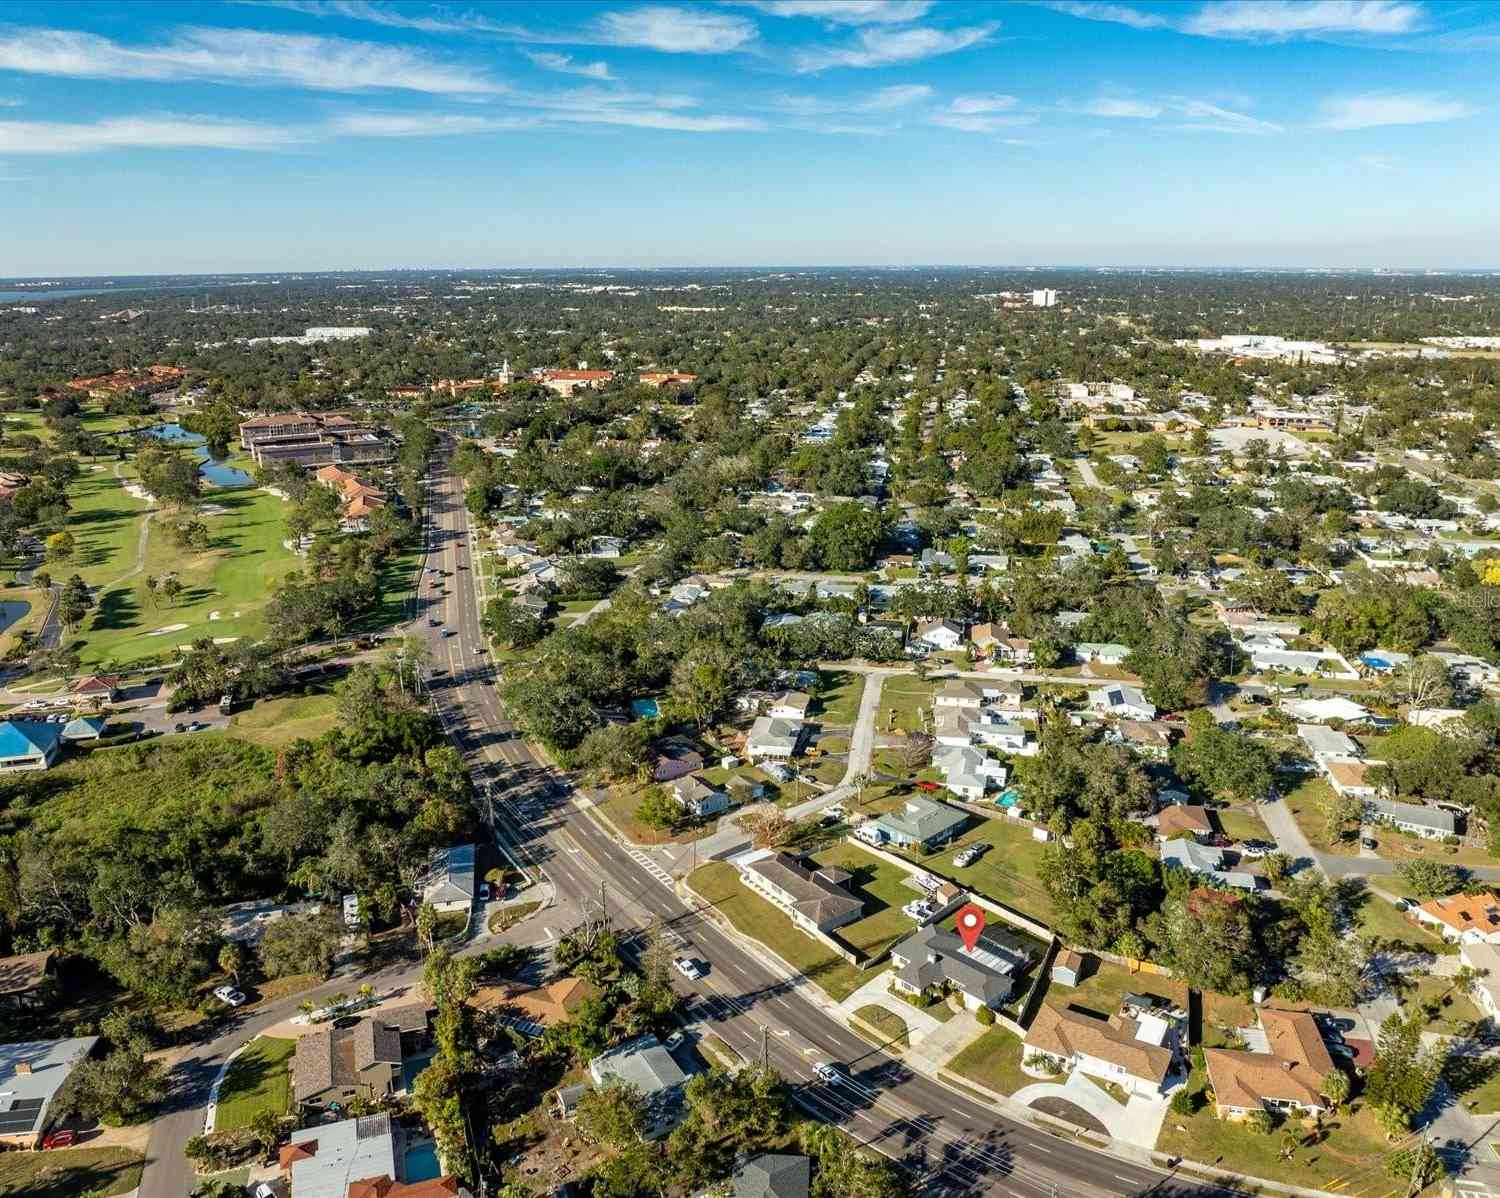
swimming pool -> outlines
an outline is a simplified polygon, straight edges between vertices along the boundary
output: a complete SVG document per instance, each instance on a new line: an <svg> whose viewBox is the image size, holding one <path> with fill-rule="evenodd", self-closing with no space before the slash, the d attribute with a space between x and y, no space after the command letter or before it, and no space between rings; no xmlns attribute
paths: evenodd
<svg viewBox="0 0 1500 1198"><path fill-rule="evenodd" d="M428 1140L417 1144L408 1145L404 1154L404 1182L411 1183L435 1179L441 1176L441 1169L434 1144Z"/></svg>
<svg viewBox="0 0 1500 1198"><path fill-rule="evenodd" d="M1016 806L1020 801L1020 793L1014 788L1007 788L999 797L996 804L1005 808Z"/></svg>
<svg viewBox="0 0 1500 1198"><path fill-rule="evenodd" d="M658 702L652 698L631 700L631 713L638 718L655 719L660 715Z"/></svg>

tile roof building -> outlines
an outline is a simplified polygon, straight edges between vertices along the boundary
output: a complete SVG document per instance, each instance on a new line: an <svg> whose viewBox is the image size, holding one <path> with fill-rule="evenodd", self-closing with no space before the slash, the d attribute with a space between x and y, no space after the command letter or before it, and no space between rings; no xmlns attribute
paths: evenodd
<svg viewBox="0 0 1500 1198"><path fill-rule="evenodd" d="M1262 1052L1208 1048L1203 1051L1217 1110L1221 1116L1239 1116L1258 1110L1322 1113L1332 1106L1320 1091L1336 1068L1313 1016L1306 1012L1265 1008L1260 1013L1260 1022L1268 1048Z"/></svg>
<svg viewBox="0 0 1500 1198"><path fill-rule="evenodd" d="M1435 927L1445 939L1456 942L1500 944L1500 900L1493 891L1476 894L1460 894L1432 899L1413 908L1411 913L1419 922Z"/></svg>

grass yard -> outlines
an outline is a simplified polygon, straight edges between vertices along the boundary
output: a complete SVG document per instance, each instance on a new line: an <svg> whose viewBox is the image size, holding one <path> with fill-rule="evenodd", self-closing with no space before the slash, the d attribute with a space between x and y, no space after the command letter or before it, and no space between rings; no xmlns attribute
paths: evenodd
<svg viewBox="0 0 1500 1198"><path fill-rule="evenodd" d="M0 599L7 604L26 603L30 608L0 634L0 661L18 645L24 633L39 634L51 602L51 596L39 589L27 587L16 587L0 591Z"/></svg>
<svg viewBox="0 0 1500 1198"><path fill-rule="evenodd" d="M1021 1070L1023 1047L1021 1039L1005 1028L992 1026L949 1061L946 1067L948 1071L969 1079L991 1090L1004 1094L1011 1094L1035 1081Z"/></svg>
<svg viewBox="0 0 1500 1198"><path fill-rule="evenodd" d="M824 671L819 675L824 688L816 697L810 713L811 717L825 725L846 726L853 725L857 716L866 680L866 675L847 671Z"/></svg>
<svg viewBox="0 0 1500 1198"><path fill-rule="evenodd" d="M1253 807L1235 807L1215 809L1214 816L1225 835L1235 841L1259 840L1264 842L1273 840L1265 824Z"/></svg>
<svg viewBox="0 0 1500 1198"><path fill-rule="evenodd" d="M145 1159L140 1153L121 1147L84 1148L34 1152L13 1151L0 1153L0 1197L23 1196L30 1198L103 1198L130 1193L139 1186Z"/></svg>
<svg viewBox="0 0 1500 1198"><path fill-rule="evenodd" d="M1377 825L1372 829L1377 845L1377 853L1380 857L1397 862L1416 861L1430 861L1463 867L1495 865L1495 860L1485 848L1463 845L1451 846L1404 832L1388 825Z"/></svg>
<svg viewBox="0 0 1500 1198"><path fill-rule="evenodd" d="M726 862L713 862L700 868L690 876L689 882L694 891L723 915L741 933L761 942L835 1000L841 1000L870 979L871 974L859 970L837 956L821 943L797 929L787 917L773 905L752 892L741 883L736 868Z"/></svg>
<svg viewBox="0 0 1500 1198"><path fill-rule="evenodd" d="M1030 826L1001 819L979 819L956 841L935 853L912 859L931 873L954 880L966 888L1048 924L1056 917L1050 896L1037 878L1045 846L1032 838ZM961 847L982 841L992 846L976 862L965 868L954 867L953 857Z"/></svg>
<svg viewBox="0 0 1500 1198"><path fill-rule="evenodd" d="M886 678L882 687L880 708L877 718L877 732L888 732L899 729L909 734L925 731L927 725L921 713L925 711L930 713L934 684L917 678L913 675L894 675Z"/></svg>
<svg viewBox="0 0 1500 1198"><path fill-rule="evenodd" d="M1356 916L1358 933L1363 936L1377 937L1383 941L1395 941L1438 954L1455 950L1438 936L1397 910L1393 902L1372 889L1367 889L1357 900Z"/></svg>
<svg viewBox="0 0 1500 1198"><path fill-rule="evenodd" d="M851 874L848 890L865 903L865 914L861 919L838 929L835 935L867 958L880 956L892 945L915 931L915 923L901 912L901 907L920 893L905 883L906 874L898 867L885 862L846 842L841 842L812 856L818 864L842 869Z"/></svg>
<svg viewBox="0 0 1500 1198"><path fill-rule="evenodd" d="M1292 1185L1337 1191L1360 1198L1374 1198L1390 1193L1393 1184L1383 1168L1390 1147L1368 1104L1360 1102L1324 1122L1326 1136L1320 1143L1300 1145L1289 1160L1283 1157L1280 1130L1270 1135L1257 1134L1238 1122L1218 1119L1206 1103L1192 1117L1168 1113L1157 1147L1158 1151L1218 1167L1251 1178L1263 1178ZM1200 1091L1205 1083L1201 1071L1194 1071L1189 1088ZM1283 1122L1282 1128L1297 1131L1304 1129L1300 1119Z"/></svg>
<svg viewBox="0 0 1500 1198"><path fill-rule="evenodd" d="M300 739L314 739L337 726L336 702L333 695L326 693L258 701L249 709L230 716L228 731L230 735L267 747L279 747Z"/></svg>
<svg viewBox="0 0 1500 1198"><path fill-rule="evenodd" d="M685 824L674 832L651 828L638 820L636 813L647 788L634 785L615 784L610 786L607 799L596 805L630 842L637 844L685 844L711 834L719 821L717 816L693 823Z"/></svg>
<svg viewBox="0 0 1500 1198"><path fill-rule="evenodd" d="M263 1037L256 1039L230 1063L220 1089L214 1131L225 1131L249 1126L261 1111L269 1110L279 1115L285 1114L290 1108L292 1093L290 1062L296 1047L296 1039Z"/></svg>
<svg viewBox="0 0 1500 1198"><path fill-rule="evenodd" d="M83 659L89 665L164 654L201 637L237 639L262 636L268 629L262 612L281 579L299 565L300 560L283 546L285 505L265 491L243 489L208 493L207 502L226 509L221 513L200 516L210 529L210 548L201 551L177 547L160 525L166 517L160 512L153 519L142 573L104 591L84 631ZM174 573L185 588L174 602L146 597L144 576L161 577ZM134 565L134 540L126 570ZM121 569L104 581L118 579Z"/></svg>
<svg viewBox="0 0 1500 1198"><path fill-rule="evenodd" d="M1451 978L1427 975L1415 978L1415 985L1410 994L1411 1000L1421 1006L1431 1003L1437 1004L1439 1012L1428 1024L1428 1030L1448 1035L1460 1035L1484 1015L1470 997L1455 987Z"/></svg>
<svg viewBox="0 0 1500 1198"><path fill-rule="evenodd" d="M853 1012L854 1017L865 1025L869 1031L876 1033L876 1039L882 1046L904 1048L909 1046L909 1028L905 1021L895 1014L878 1005L872 1004L860 1007ZM855 1030L864 1031L856 1025Z"/></svg>
<svg viewBox="0 0 1500 1198"><path fill-rule="evenodd" d="M1304 781L1285 795L1283 800L1311 845L1320 851L1340 853L1348 853L1352 840L1331 844L1327 836L1326 822L1322 813L1323 801L1333 793L1330 785L1322 778L1311 778Z"/></svg>
<svg viewBox="0 0 1500 1198"><path fill-rule="evenodd" d="M1125 967L1093 958L1098 964L1077 987L1050 985L1043 997L1055 1006L1070 1005L1088 1010L1107 1018L1118 1010L1125 993L1148 993L1162 996L1185 1008L1188 1000L1188 987L1180 981L1169 977L1143 972L1133 973Z"/></svg>

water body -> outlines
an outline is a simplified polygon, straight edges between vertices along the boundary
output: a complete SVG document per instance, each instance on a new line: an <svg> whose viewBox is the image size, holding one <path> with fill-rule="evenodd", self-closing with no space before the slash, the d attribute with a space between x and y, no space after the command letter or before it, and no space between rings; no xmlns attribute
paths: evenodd
<svg viewBox="0 0 1500 1198"><path fill-rule="evenodd" d="M105 290L101 288L87 289L45 289L39 288L34 290L0 290L0 303L27 305L43 302L74 297L103 294Z"/></svg>
<svg viewBox="0 0 1500 1198"><path fill-rule="evenodd" d="M206 482L217 487L232 488L254 485L254 479L249 473L227 464L224 460L210 457L205 440L201 435L190 432L174 422L155 426L145 431L147 435L174 444L192 447L194 457L200 462L199 473Z"/></svg>
<svg viewBox="0 0 1500 1198"><path fill-rule="evenodd" d="M21 619L30 611L31 605L28 601L14 600L0 601L0 633L4 632Z"/></svg>

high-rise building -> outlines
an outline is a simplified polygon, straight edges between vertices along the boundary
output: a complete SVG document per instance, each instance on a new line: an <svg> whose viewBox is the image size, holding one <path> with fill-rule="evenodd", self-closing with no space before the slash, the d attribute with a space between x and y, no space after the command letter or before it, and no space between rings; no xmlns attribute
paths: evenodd
<svg viewBox="0 0 1500 1198"><path fill-rule="evenodd" d="M1050 307L1055 306L1057 299L1057 291L1050 289L1040 289L1031 291L1031 306L1036 307Z"/></svg>

